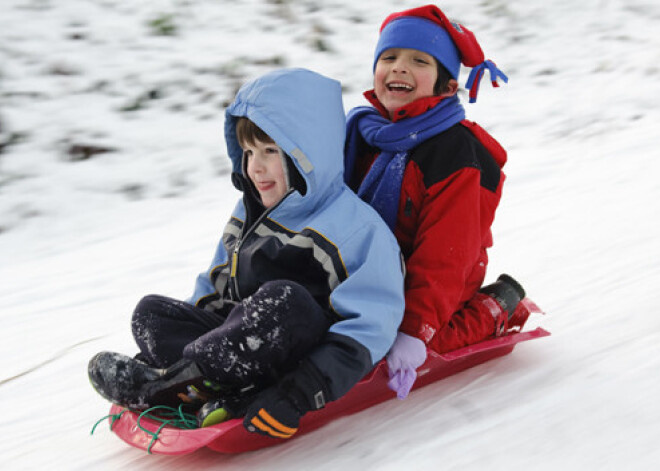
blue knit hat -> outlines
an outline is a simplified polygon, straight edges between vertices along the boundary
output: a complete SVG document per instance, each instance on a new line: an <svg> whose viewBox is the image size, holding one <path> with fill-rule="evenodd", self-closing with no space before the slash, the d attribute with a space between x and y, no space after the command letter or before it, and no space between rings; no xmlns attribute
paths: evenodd
<svg viewBox="0 0 660 471"><path fill-rule="evenodd" d="M381 25L380 36L376 47L373 66L374 70L379 57L386 50L392 48L402 48L415 49L429 54L445 67L454 79L458 80L461 64L472 68L466 86L470 91L470 102L476 102L479 85L486 69L490 72L491 80L494 87L498 87L497 79L501 78L505 83L509 79L489 60L485 60L483 52L473 33L465 27L457 23L452 23L439 8L434 5L425 6L390 14Z"/></svg>
<svg viewBox="0 0 660 471"><path fill-rule="evenodd" d="M385 50L393 48L402 48L415 49L431 55L447 69L454 79L458 79L461 63L460 54L448 32L432 21L424 18L409 16L404 16L388 23L381 32L376 48L373 66L374 70L379 57Z"/></svg>

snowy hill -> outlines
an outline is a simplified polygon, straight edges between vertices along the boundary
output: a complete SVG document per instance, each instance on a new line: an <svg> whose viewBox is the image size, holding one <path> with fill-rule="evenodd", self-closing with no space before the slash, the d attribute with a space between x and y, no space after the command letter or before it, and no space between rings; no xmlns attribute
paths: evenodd
<svg viewBox="0 0 660 471"><path fill-rule="evenodd" d="M485 51L510 78L509 84L496 90L484 82L477 105L466 105L468 116L492 132L509 151L505 194L497 216L488 282L504 271L514 274L549 315L530 322L550 330L554 336L518 346L512 354L417 391L404 401L392 401L270 450L232 457L204 451L185 457L150 456L128 447L103 426L90 438L91 426L109 410L87 383L86 361L103 348L134 353L128 322L133 307L142 295L155 292L175 297L188 297L197 273L205 269L237 194L228 180L229 165L222 136L223 110L243 81L278 67L307 67L342 81L346 109L364 103L360 93L371 86L372 53L380 23L388 13L420 5L412 1L272 0L122 2L118 0L3 0L0 9L0 435L3 469L257 469L379 470L424 469L601 469L654 469L660 461L660 376L660 293L660 194L657 129L660 118L660 5L649 0L445 1L438 5L476 33Z"/></svg>

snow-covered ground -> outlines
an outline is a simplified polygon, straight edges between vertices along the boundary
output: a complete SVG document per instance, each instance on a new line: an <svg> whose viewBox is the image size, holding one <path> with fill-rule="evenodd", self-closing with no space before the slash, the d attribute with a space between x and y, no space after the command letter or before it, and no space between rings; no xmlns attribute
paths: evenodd
<svg viewBox="0 0 660 471"><path fill-rule="evenodd" d="M270 0L124 2L119 0L3 0L0 8L0 455L3 469L315 469L320 470L499 469L655 469L660 461L660 317L657 312L660 301L660 170L657 131L660 120L660 3L649 0L442 1L441 8L475 32L486 52L510 77L509 84L495 91L484 81L477 105L467 105L468 116L485 126L510 150L507 185L495 228L488 281L504 270L517 276L548 315L530 322L552 331L552 337L519 345L512 354L417 391L404 401L391 401L274 448L232 457L205 451L182 457L150 456L123 443L103 425L90 437L93 423L108 412L108 404L93 392L86 378L86 361L102 349L135 353L128 325L133 306L142 295L153 292L179 297L189 296L196 274L207 267L217 239L237 195L230 183L222 133L223 109L243 81L277 67L307 67L338 79L344 84L346 109L364 103L360 93L370 87L372 54L381 20L390 12L420 5L414 1Z"/></svg>

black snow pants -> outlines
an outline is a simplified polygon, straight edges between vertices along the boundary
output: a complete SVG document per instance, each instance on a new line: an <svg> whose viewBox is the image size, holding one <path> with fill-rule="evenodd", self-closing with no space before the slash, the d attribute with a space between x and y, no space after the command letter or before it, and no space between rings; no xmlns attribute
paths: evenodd
<svg viewBox="0 0 660 471"><path fill-rule="evenodd" d="M284 374L294 369L303 358L321 341L332 323L329 313L322 309L306 289L297 283L286 280L279 280L266 283L252 295L233 307L226 318L175 299L154 295L145 296L138 304L133 314L132 325L133 336L140 350L138 357L153 366L164 368L183 358L195 361L206 378L225 386L241 387L254 386L260 389L273 383Z"/></svg>

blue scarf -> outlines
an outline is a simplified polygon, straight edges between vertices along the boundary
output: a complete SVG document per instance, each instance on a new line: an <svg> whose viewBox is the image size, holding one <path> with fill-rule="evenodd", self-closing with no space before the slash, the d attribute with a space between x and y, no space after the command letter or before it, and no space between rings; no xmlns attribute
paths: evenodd
<svg viewBox="0 0 660 471"><path fill-rule="evenodd" d="M357 161L367 149L364 144L381 151L357 191L358 196L373 207L381 216L393 232L396 223L401 189L405 169L409 156L409 151L431 137L462 121L465 117L464 110L457 97L453 96L442 100L439 104L420 115L408 118L398 122L393 122L385 118L373 107L357 107L350 111L347 118L347 131L345 155L345 171L344 178L347 183L351 182Z"/></svg>

